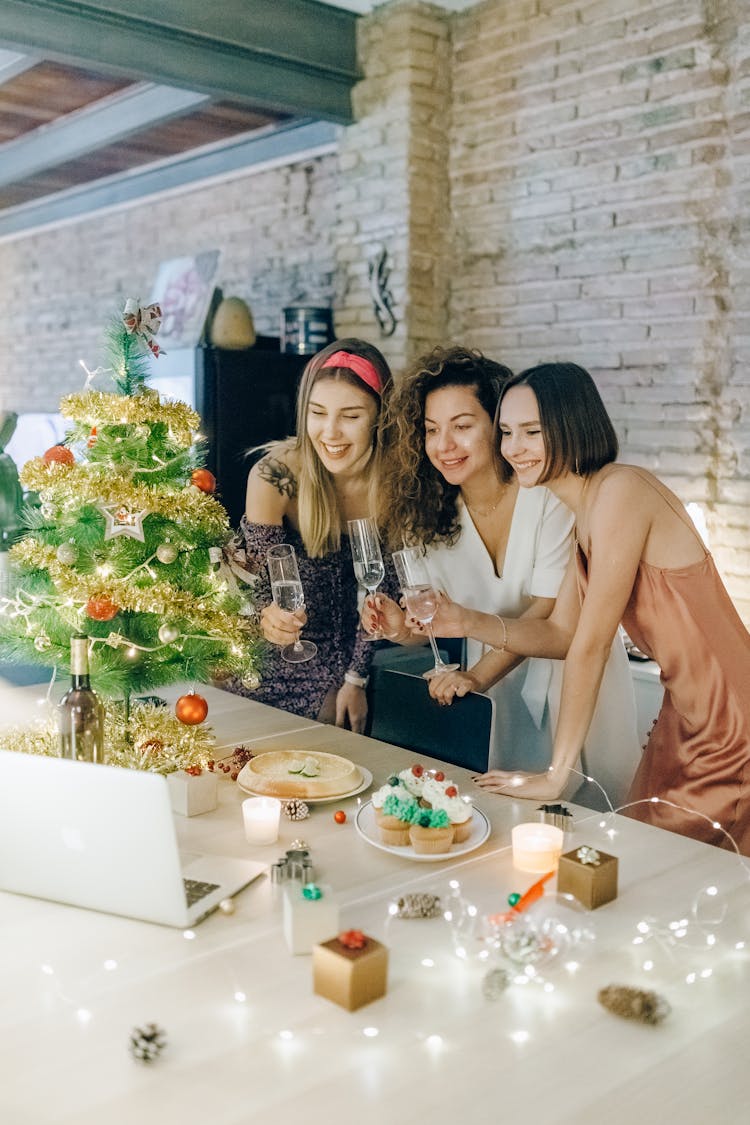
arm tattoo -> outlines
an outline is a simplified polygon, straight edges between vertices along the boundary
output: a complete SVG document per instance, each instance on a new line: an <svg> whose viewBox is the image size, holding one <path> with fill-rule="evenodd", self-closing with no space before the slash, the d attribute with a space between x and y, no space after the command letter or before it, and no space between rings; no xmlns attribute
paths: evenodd
<svg viewBox="0 0 750 1125"><path fill-rule="evenodd" d="M290 499L294 499L297 494L297 481L291 469L283 462L267 456L258 464L258 474L260 478L273 486L281 495L286 496Z"/></svg>

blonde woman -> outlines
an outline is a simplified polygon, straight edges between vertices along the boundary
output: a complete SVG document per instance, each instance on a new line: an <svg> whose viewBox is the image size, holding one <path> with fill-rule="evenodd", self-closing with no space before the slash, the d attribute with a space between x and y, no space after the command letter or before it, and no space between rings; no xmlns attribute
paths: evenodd
<svg viewBox="0 0 750 1125"><path fill-rule="evenodd" d="M277 647L271 649L263 669L261 687L252 693L255 699L310 718L363 731L367 710L365 690L372 649L359 627L356 583L346 530L348 521L374 513L380 455L378 438L381 410L393 384L389 367L377 348L359 339L339 339L312 358L304 370L297 398L297 437L271 444L249 474L245 514L241 523L248 563L261 577L257 590L263 634L274 646L285 646L296 639L302 629L319 649L311 661L297 665L283 661ZM280 609L272 600L265 564L268 549L283 542L295 547L305 598L305 609L292 612Z"/></svg>

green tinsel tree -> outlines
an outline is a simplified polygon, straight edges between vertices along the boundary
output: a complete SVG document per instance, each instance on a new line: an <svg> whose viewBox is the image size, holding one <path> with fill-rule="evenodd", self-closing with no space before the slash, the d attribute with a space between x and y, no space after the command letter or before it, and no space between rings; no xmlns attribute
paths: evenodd
<svg viewBox="0 0 750 1125"><path fill-rule="evenodd" d="M151 352L159 356L153 336L158 326L158 306L143 308L128 300L123 316L113 321L106 340L116 391L107 393L90 388L62 399L60 411L71 424L62 443L22 468L22 484L40 495L41 507L26 512L27 535L11 549L13 591L0 602L0 656L7 660L68 668L71 634L89 634L92 681L100 694L129 701L131 693L146 692L175 681L207 682L213 674L232 673L249 685L256 684L261 640L242 610L248 606L220 555L231 534L226 512L212 494L216 482L205 467L196 435L200 417L186 404L164 400L147 386Z"/></svg>

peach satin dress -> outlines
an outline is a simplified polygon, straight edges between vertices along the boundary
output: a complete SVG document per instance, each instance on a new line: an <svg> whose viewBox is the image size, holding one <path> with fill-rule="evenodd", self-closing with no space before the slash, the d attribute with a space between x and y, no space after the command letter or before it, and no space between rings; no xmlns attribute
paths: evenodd
<svg viewBox="0 0 750 1125"><path fill-rule="evenodd" d="M704 815L699 817L664 804L644 803L627 810L630 816L708 843L731 847L724 834L711 823L716 821L731 834L742 854L750 856L750 638L724 586L708 551L702 560L683 568L659 568L641 561L622 622L633 642L659 664L665 693L663 704L649 737L627 799L632 802L655 796ZM646 474L636 469L640 478L656 490L690 528L694 528L683 508ZM577 552L579 575L585 589L587 561L579 545Z"/></svg>

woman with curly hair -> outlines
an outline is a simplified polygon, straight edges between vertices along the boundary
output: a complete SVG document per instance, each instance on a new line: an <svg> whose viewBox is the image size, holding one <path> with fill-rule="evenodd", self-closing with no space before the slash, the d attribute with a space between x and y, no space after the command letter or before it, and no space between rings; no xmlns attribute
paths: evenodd
<svg viewBox="0 0 750 1125"><path fill-rule="evenodd" d="M241 522L248 567L260 575L255 597L262 608L261 625L264 635L273 645L263 666L261 687L252 691L253 698L303 716L363 730L367 711L365 689L373 647L359 629L356 582L346 529L347 521L375 514L380 460L379 428L381 412L392 387L391 371L379 350L365 341L348 337L330 344L310 360L302 374L297 403L297 437L270 444L249 473L245 514ZM265 562L269 548L284 542L294 545L305 597L305 609L293 612L281 609L273 602ZM296 640L302 627L319 651L308 663L287 663L280 656L280 648ZM235 682L232 689L242 693L242 685Z"/></svg>
<svg viewBox="0 0 750 1125"><path fill-rule="evenodd" d="M426 548L434 583L463 605L511 617L546 618L551 612L571 554L573 515L547 488L520 489L512 468L498 458L492 424L502 389L513 373L475 351L453 346L421 358L406 373L390 401L385 424L385 457L381 495L382 525L388 529L390 548L420 544ZM429 681L429 692L444 705L470 691L489 692L496 701L496 730L489 768L544 769L549 764L561 684L562 663L541 658L528 661L471 640L467 641L467 670L440 674ZM593 774L609 793L618 782L606 769L612 738L621 743L621 754L629 756L635 769L638 752L634 699L626 654L617 638L607 667L605 696L584 751L584 770ZM406 617L386 595L377 595L376 601L388 638L408 644L410 633ZM371 628L375 618L365 610L362 621Z"/></svg>

